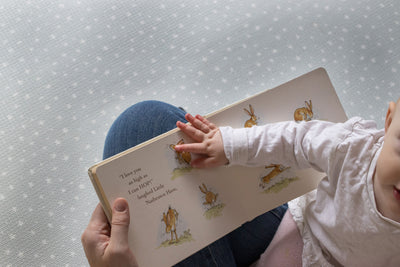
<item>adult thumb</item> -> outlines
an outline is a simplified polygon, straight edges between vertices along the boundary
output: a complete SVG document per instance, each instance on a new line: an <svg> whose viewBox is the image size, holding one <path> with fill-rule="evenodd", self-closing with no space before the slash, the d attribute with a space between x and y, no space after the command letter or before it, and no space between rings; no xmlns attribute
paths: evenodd
<svg viewBox="0 0 400 267"><path fill-rule="evenodd" d="M128 204L126 200L122 198L119 198L114 201L112 212L111 234L110 241L111 245L117 246L128 247L128 233L130 221L129 209Z"/></svg>

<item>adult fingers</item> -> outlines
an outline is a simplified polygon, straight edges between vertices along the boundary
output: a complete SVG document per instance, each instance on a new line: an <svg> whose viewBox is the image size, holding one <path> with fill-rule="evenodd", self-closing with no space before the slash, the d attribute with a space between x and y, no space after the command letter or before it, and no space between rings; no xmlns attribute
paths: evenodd
<svg viewBox="0 0 400 267"><path fill-rule="evenodd" d="M107 218L102 207L100 203L99 202L92 214L91 218L89 222L88 227L93 225L97 225L96 226L100 224L107 223Z"/></svg>
<svg viewBox="0 0 400 267"><path fill-rule="evenodd" d="M128 233L130 221L129 209L128 204L126 200L122 198L119 198L114 201L112 212L111 234L110 241L110 245L125 248L129 248L128 241Z"/></svg>
<svg viewBox="0 0 400 267"><path fill-rule="evenodd" d="M87 227L82 234L81 238L81 242L85 251L86 255L90 256L95 252L93 252L97 246L99 241L99 234L106 234L110 231L107 219L102 207L99 202L92 214L91 218Z"/></svg>

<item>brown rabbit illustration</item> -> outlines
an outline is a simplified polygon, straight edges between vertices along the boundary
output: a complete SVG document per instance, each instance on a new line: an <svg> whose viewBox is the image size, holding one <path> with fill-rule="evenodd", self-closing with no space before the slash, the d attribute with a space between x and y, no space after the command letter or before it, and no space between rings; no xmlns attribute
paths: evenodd
<svg viewBox="0 0 400 267"><path fill-rule="evenodd" d="M180 163L183 163L190 164L191 160L191 154L188 152L179 152L175 150L175 145L171 144L170 147L171 149L175 151L176 155L177 158ZM182 138L176 145L184 144L184 140Z"/></svg>
<svg viewBox="0 0 400 267"><path fill-rule="evenodd" d="M282 165L278 164L272 164L265 167L266 169L271 168L273 168L272 171L262 178L264 183L269 183L271 179L275 177L286 170L290 168L291 167L283 167L282 169Z"/></svg>
<svg viewBox="0 0 400 267"><path fill-rule="evenodd" d="M245 108L244 109L248 114L250 117L250 119L245 122L244 127L250 128L256 125L257 125L257 118L255 114L254 115L254 110L251 104L249 104L249 107L250 111Z"/></svg>
<svg viewBox="0 0 400 267"><path fill-rule="evenodd" d="M215 194L207 189L206 185L204 183L202 184L203 188L200 185L199 187L201 192L205 194L205 199L206 201L202 204L207 205L211 205L216 202L216 201L218 194Z"/></svg>
<svg viewBox="0 0 400 267"><path fill-rule="evenodd" d="M170 243L174 242L173 241L173 234L175 234L175 240L178 241L178 239L176 231L176 223L178 216L178 212L174 209L173 209L169 206L167 213L164 212L162 222L163 220L166 226L166 230L165 228L166 233L171 233L171 238Z"/></svg>
<svg viewBox="0 0 400 267"><path fill-rule="evenodd" d="M306 107L297 108L294 112L294 120L297 121L309 121L313 118L312 103L310 99L309 102L305 101Z"/></svg>

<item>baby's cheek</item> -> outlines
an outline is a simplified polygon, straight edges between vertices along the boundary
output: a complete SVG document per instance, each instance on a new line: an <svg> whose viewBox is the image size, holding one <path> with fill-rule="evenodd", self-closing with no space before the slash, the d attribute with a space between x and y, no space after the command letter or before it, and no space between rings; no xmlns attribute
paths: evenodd
<svg viewBox="0 0 400 267"><path fill-rule="evenodd" d="M394 158L396 157L392 157L382 162L381 171L381 175L380 180L383 180L380 182L391 185L399 184L400 180L400 157Z"/></svg>
<svg viewBox="0 0 400 267"><path fill-rule="evenodd" d="M388 155L385 150L384 148L379 156L376 167L376 178L380 184L384 185L393 184L393 181L389 181L396 177L392 175L396 172L397 166L393 166L395 165L394 159L393 161L393 156Z"/></svg>
<svg viewBox="0 0 400 267"><path fill-rule="evenodd" d="M393 143L392 145L395 152L399 155L400 155L400 136L397 136L392 139L394 139L392 143Z"/></svg>

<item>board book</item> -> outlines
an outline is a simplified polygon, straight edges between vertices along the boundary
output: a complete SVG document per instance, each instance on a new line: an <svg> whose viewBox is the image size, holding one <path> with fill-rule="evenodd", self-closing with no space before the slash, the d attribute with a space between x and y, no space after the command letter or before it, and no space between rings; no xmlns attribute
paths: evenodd
<svg viewBox="0 0 400 267"><path fill-rule="evenodd" d="M123 197L129 201L131 220L129 235L130 246L140 266L170 266L175 264L261 214L304 194L314 189L325 174L310 169L296 171L287 166L283 166L276 162L269 162L260 167L226 166L209 169L197 169L190 166L189 161L197 155L178 153L173 148L179 142L191 142L178 128L168 132L107 159L89 168L89 175L108 219L111 220L111 205L116 198ZM230 126L236 128L247 127L286 120L307 121L317 119L343 123L347 118L325 69L319 68L284 84L240 101L206 116L212 122L218 126Z"/></svg>

